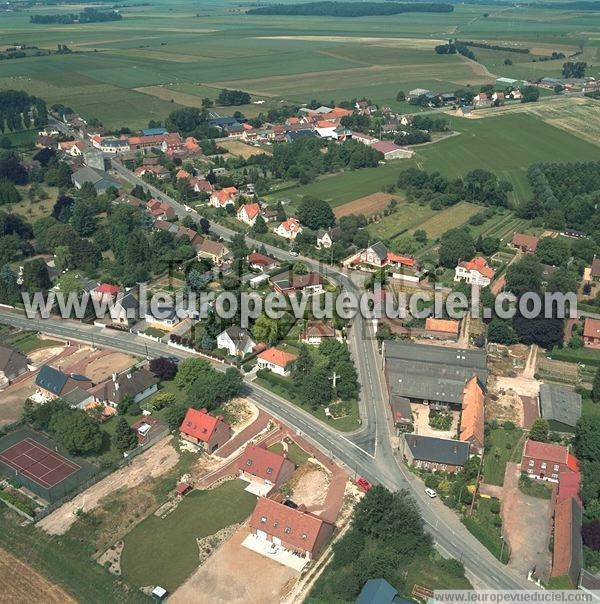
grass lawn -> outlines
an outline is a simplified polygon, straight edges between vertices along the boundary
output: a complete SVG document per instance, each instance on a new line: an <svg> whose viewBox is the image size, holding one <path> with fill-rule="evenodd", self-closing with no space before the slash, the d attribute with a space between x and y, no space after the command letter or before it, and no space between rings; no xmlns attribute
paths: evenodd
<svg viewBox="0 0 600 604"><path fill-rule="evenodd" d="M519 442L523 433L520 429L516 428L509 430L500 427L496 429L490 429L489 433L486 437L489 443L489 449L487 446L484 461L484 465L483 469L484 479L486 483L500 486L503 485L506 465L507 462L518 458L519 454Z"/></svg>
<svg viewBox="0 0 600 604"><path fill-rule="evenodd" d="M519 482L519 490L525 494L529 496L538 498L543 499L550 499L552 495L552 488L545 483L541 483L531 479L525 481L521 479Z"/></svg>
<svg viewBox="0 0 600 604"><path fill-rule="evenodd" d="M246 483L239 480L231 480L214 489L206 491L194 490L185 497L174 511L163 518L151 515L133 529L124 539L125 544L121 560L123 574L129 582L139 586L161 585L171 592L179 586L198 565L198 547L196 539L209 536L230 525L241 522L251 514L257 498L244 490Z"/></svg>
<svg viewBox="0 0 600 604"><path fill-rule="evenodd" d="M161 338L165 336L166 332L157 328L151 327L147 327L143 332L144 334L155 337Z"/></svg>
<svg viewBox="0 0 600 604"><path fill-rule="evenodd" d="M600 403L594 403L592 399L588 396L584 396L582 400L582 416L600 415Z"/></svg>
<svg viewBox="0 0 600 604"><path fill-rule="evenodd" d="M466 577L458 577L452 571L450 566L454 560L448 561L437 552L433 551L429 557L419 556L412 560L406 570L406 582L408 589L406 593L410 593L414 584L419 585L431 590L440 589L472 589L472 586Z"/></svg>
<svg viewBox="0 0 600 604"><path fill-rule="evenodd" d="M294 442L288 443L287 457L298 467L302 465L309 459L310 455ZM284 450L283 444L280 442L276 442L267 449L275 453L281 454Z"/></svg>
<svg viewBox="0 0 600 604"><path fill-rule="evenodd" d="M319 407L314 409L300 400L299 388L288 378L281 377L267 371L255 379L254 383L267 389L296 405L328 425L338 430L346 432L355 430L360 427L359 416L358 403L355 401L350 402L349 415L335 419L329 418L325 415L324 407Z"/></svg>
<svg viewBox="0 0 600 604"><path fill-rule="evenodd" d="M494 514L491 510L492 504L496 499L487 499L479 497L472 516L463 518L463 522L469 531L499 560L503 563L507 563L510 555L507 547L502 548L502 528L494 524L494 520L499 517L499 514Z"/></svg>
<svg viewBox="0 0 600 604"><path fill-rule="evenodd" d="M65 345L64 343L59 341L48 339L39 338L35 332L20 332L14 337L7 339L6 343L9 343L22 353L27 354L35 350Z"/></svg>
<svg viewBox="0 0 600 604"><path fill-rule="evenodd" d="M429 239L435 240L448 230L465 224L471 217L481 211L481 207L471 203L465 202L460 202L454 206L435 213L432 217L413 228L411 232L418 229L422 229L426 232Z"/></svg>

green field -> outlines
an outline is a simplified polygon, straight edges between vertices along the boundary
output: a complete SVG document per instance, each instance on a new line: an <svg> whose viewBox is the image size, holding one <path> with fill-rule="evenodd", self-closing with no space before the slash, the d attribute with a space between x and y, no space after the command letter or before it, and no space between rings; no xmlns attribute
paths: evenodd
<svg viewBox="0 0 600 604"><path fill-rule="evenodd" d="M245 15L244 10L212 0L160 2L154 0L121 8L123 21L80 25L30 25L29 14L77 10L72 5L40 7L1 14L0 37L10 43L15 42L52 50L65 42L74 52L70 55L53 55L1 61L0 68L0 88L23 89L46 98L51 103L66 103L86 117L97 117L109 127L127 125L134 128L166 115L181 104L196 105L201 97L215 98L222 86L247 89L257 99L267 100L263 107L279 105L279 101L306 103L313 97L325 102L369 96L373 101L405 112L408 106L395 100L397 90L418 87L451 91L464 86L492 82L496 76L557 75L558 62L531 62L531 57L549 54L554 48L569 54L584 45L583 58L593 65L588 75L598 75L597 52L600 29L590 14L516 7L455 6L453 14L419 13L357 19ZM517 43L534 49L532 56L474 49L482 64L477 64L458 55L435 55L433 47L453 36L465 39ZM255 115L261 106L251 105L242 109L249 115ZM513 61L512 67L503 65L507 53Z"/></svg>
<svg viewBox="0 0 600 604"><path fill-rule="evenodd" d="M227 482L212 490L206 491L194 490L184 497L175 510L162 518L152 515L136 526L124 539L125 544L121 559L122 571L125 578L137 586L161 585L171 592L185 580L198 564L198 550L197 539L209 536L230 525L241 522L250 515L257 498L243 490L247 484L239 480Z"/></svg>

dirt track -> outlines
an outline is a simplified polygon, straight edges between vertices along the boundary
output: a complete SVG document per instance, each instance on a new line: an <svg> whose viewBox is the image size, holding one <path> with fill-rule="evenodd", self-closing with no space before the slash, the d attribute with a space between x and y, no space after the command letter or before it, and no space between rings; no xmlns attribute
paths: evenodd
<svg viewBox="0 0 600 604"><path fill-rule="evenodd" d="M128 465L111 474L71 500L40 521L37 526L52 534L58 535L66 533L76 519L75 512L79 509L88 512L96 508L103 498L121 488L129 489L138 485L148 478L158 477L176 465L180 455L171 445L172 437L168 436L147 451L139 455Z"/></svg>
<svg viewBox="0 0 600 604"><path fill-rule="evenodd" d="M72 603L76 601L58 586L52 583L29 566L4 550L0 548L0 583L2 587L2 602L20 604L24 603L33 604L56 604Z"/></svg>

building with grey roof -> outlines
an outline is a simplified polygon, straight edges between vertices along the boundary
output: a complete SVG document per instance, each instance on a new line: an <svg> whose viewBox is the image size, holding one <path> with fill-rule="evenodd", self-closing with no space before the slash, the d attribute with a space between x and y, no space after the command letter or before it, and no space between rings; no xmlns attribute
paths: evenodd
<svg viewBox="0 0 600 604"><path fill-rule="evenodd" d="M458 406L462 405L463 392L466 382L475 375L484 387L487 382L486 352L478 349L462 349L418 344L400 341L385 341L383 349L386 381L390 398L397 396L405 397L413 401L418 401Z"/></svg>
<svg viewBox="0 0 600 604"><path fill-rule="evenodd" d="M28 366L27 357L11 346L0 344L0 386L5 385L24 373L28 371Z"/></svg>
<svg viewBox="0 0 600 604"><path fill-rule="evenodd" d="M403 455L408 464L427 470L453 472L463 467L469 459L470 453L470 443L461 441L413 434L405 434L401 439L401 447Z"/></svg>
<svg viewBox="0 0 600 604"><path fill-rule="evenodd" d="M129 396L133 401L137 403L143 400L157 391L159 380L151 372L143 368L134 371L130 369L125 372L118 375L114 373L110 380L105 381L97 386L91 391L96 401L102 404L117 407L124 397Z"/></svg>
<svg viewBox="0 0 600 604"><path fill-rule="evenodd" d="M117 182L105 172L89 166L84 166L75 172L72 176L72 182L77 189L81 189L85 183L91 183L98 194L102 194L112 187L119 189L119 183Z"/></svg>
<svg viewBox="0 0 600 604"><path fill-rule="evenodd" d="M541 384L539 394L540 415L544 419L548 421L552 430L559 431L572 432L574 427L581 416L582 410L582 397L573 390L552 384Z"/></svg>

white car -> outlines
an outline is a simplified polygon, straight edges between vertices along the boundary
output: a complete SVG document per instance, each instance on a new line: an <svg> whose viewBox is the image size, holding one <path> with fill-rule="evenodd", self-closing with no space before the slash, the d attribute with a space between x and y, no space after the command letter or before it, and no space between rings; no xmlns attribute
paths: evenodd
<svg viewBox="0 0 600 604"><path fill-rule="evenodd" d="M299 255L300 254L296 251L293 250L289 252L290 255L295 257Z"/></svg>
<svg viewBox="0 0 600 604"><path fill-rule="evenodd" d="M433 489L429 488L425 488L425 493L432 499L437 497L437 492Z"/></svg>

